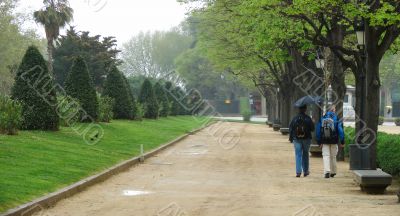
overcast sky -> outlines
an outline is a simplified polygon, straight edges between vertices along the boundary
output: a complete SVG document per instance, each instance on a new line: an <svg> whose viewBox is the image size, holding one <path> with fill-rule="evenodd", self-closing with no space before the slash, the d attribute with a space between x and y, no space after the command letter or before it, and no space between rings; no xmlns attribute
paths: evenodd
<svg viewBox="0 0 400 216"><path fill-rule="evenodd" d="M117 37L118 43L120 45L128 40L134 35L141 31L167 30L174 26L179 25L184 19L186 10L184 6L176 2L176 0L70 0L71 7L74 9L74 21L72 25L76 26L78 30L89 31L93 34L99 34L103 36L113 36ZM43 5L43 0L20 0L20 10L28 11L40 9ZM41 34L44 35L44 31L42 27L32 23L33 26L38 29Z"/></svg>

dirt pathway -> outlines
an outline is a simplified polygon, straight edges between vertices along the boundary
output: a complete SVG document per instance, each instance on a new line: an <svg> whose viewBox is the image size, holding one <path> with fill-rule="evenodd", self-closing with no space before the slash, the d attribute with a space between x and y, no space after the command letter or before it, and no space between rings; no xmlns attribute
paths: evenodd
<svg viewBox="0 0 400 216"><path fill-rule="evenodd" d="M304 216L331 215L396 216L400 216L400 204L396 204L395 188L391 187L386 195L373 196L363 194L353 182L347 163L339 163L339 175L333 179L322 179L322 158L311 158L311 176L306 178L295 178L293 147L284 136L263 125L253 125L237 123L227 123L227 127L241 131L242 135L239 144L233 150L225 150L209 135L204 131L191 136L169 149L124 173L120 174L69 199L60 202L53 208L36 215L43 216L54 216L58 215L83 216L93 215L98 216L122 216L145 215L174 216L193 215L211 216L216 215L243 216L264 215L289 215Z"/></svg>

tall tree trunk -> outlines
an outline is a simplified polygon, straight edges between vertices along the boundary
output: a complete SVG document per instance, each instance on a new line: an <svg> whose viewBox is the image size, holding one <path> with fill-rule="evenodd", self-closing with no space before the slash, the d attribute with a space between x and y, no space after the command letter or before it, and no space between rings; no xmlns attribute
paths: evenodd
<svg viewBox="0 0 400 216"><path fill-rule="evenodd" d="M290 119L291 115L291 100L290 93L289 93L286 88L283 92L281 89L280 95L281 107L280 115L281 127L284 128L288 128L289 126Z"/></svg>
<svg viewBox="0 0 400 216"><path fill-rule="evenodd" d="M275 117L275 106L276 102L273 95L270 90L266 89L264 92L267 108L267 114L268 120L269 122L273 122Z"/></svg>
<svg viewBox="0 0 400 216"><path fill-rule="evenodd" d="M366 142L366 144L370 144L370 163L371 169L376 169L377 167L376 159L377 155L376 148L377 140L376 142L378 128L379 112L380 93L379 66L379 62L377 62L373 55L368 55L367 67L366 80L367 85L366 88L366 107L365 118L367 130L364 134Z"/></svg>
<svg viewBox="0 0 400 216"><path fill-rule="evenodd" d="M54 78L53 62L53 58L54 44L54 40L51 38L47 38L48 44L47 42L48 59L47 65L48 67L49 72Z"/></svg>

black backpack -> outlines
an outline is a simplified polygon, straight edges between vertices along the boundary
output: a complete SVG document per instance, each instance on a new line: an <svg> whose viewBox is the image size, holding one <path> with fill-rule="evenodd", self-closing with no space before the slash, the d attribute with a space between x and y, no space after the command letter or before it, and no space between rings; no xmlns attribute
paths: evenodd
<svg viewBox="0 0 400 216"><path fill-rule="evenodd" d="M310 133L308 125L306 123L306 116L300 115L299 115L295 122L294 127L294 134L297 140L298 139L306 139L308 134Z"/></svg>

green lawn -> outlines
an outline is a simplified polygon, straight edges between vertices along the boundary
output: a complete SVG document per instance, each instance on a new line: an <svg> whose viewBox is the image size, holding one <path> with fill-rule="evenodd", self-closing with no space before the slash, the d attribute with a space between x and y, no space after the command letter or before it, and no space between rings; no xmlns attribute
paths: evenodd
<svg viewBox="0 0 400 216"><path fill-rule="evenodd" d="M202 118L203 122L196 121L193 117L184 116L163 118L159 120L146 120L142 122L128 121L119 121L115 120L109 124L101 124L105 131L103 139L96 145L92 146L86 145L82 138L69 128L63 128L57 132L23 131L17 136L6 136L0 135L0 213L4 211L71 184L112 166L121 161L137 156L140 150L140 145L143 144L146 151L153 149L193 129L199 128L208 119Z"/></svg>

